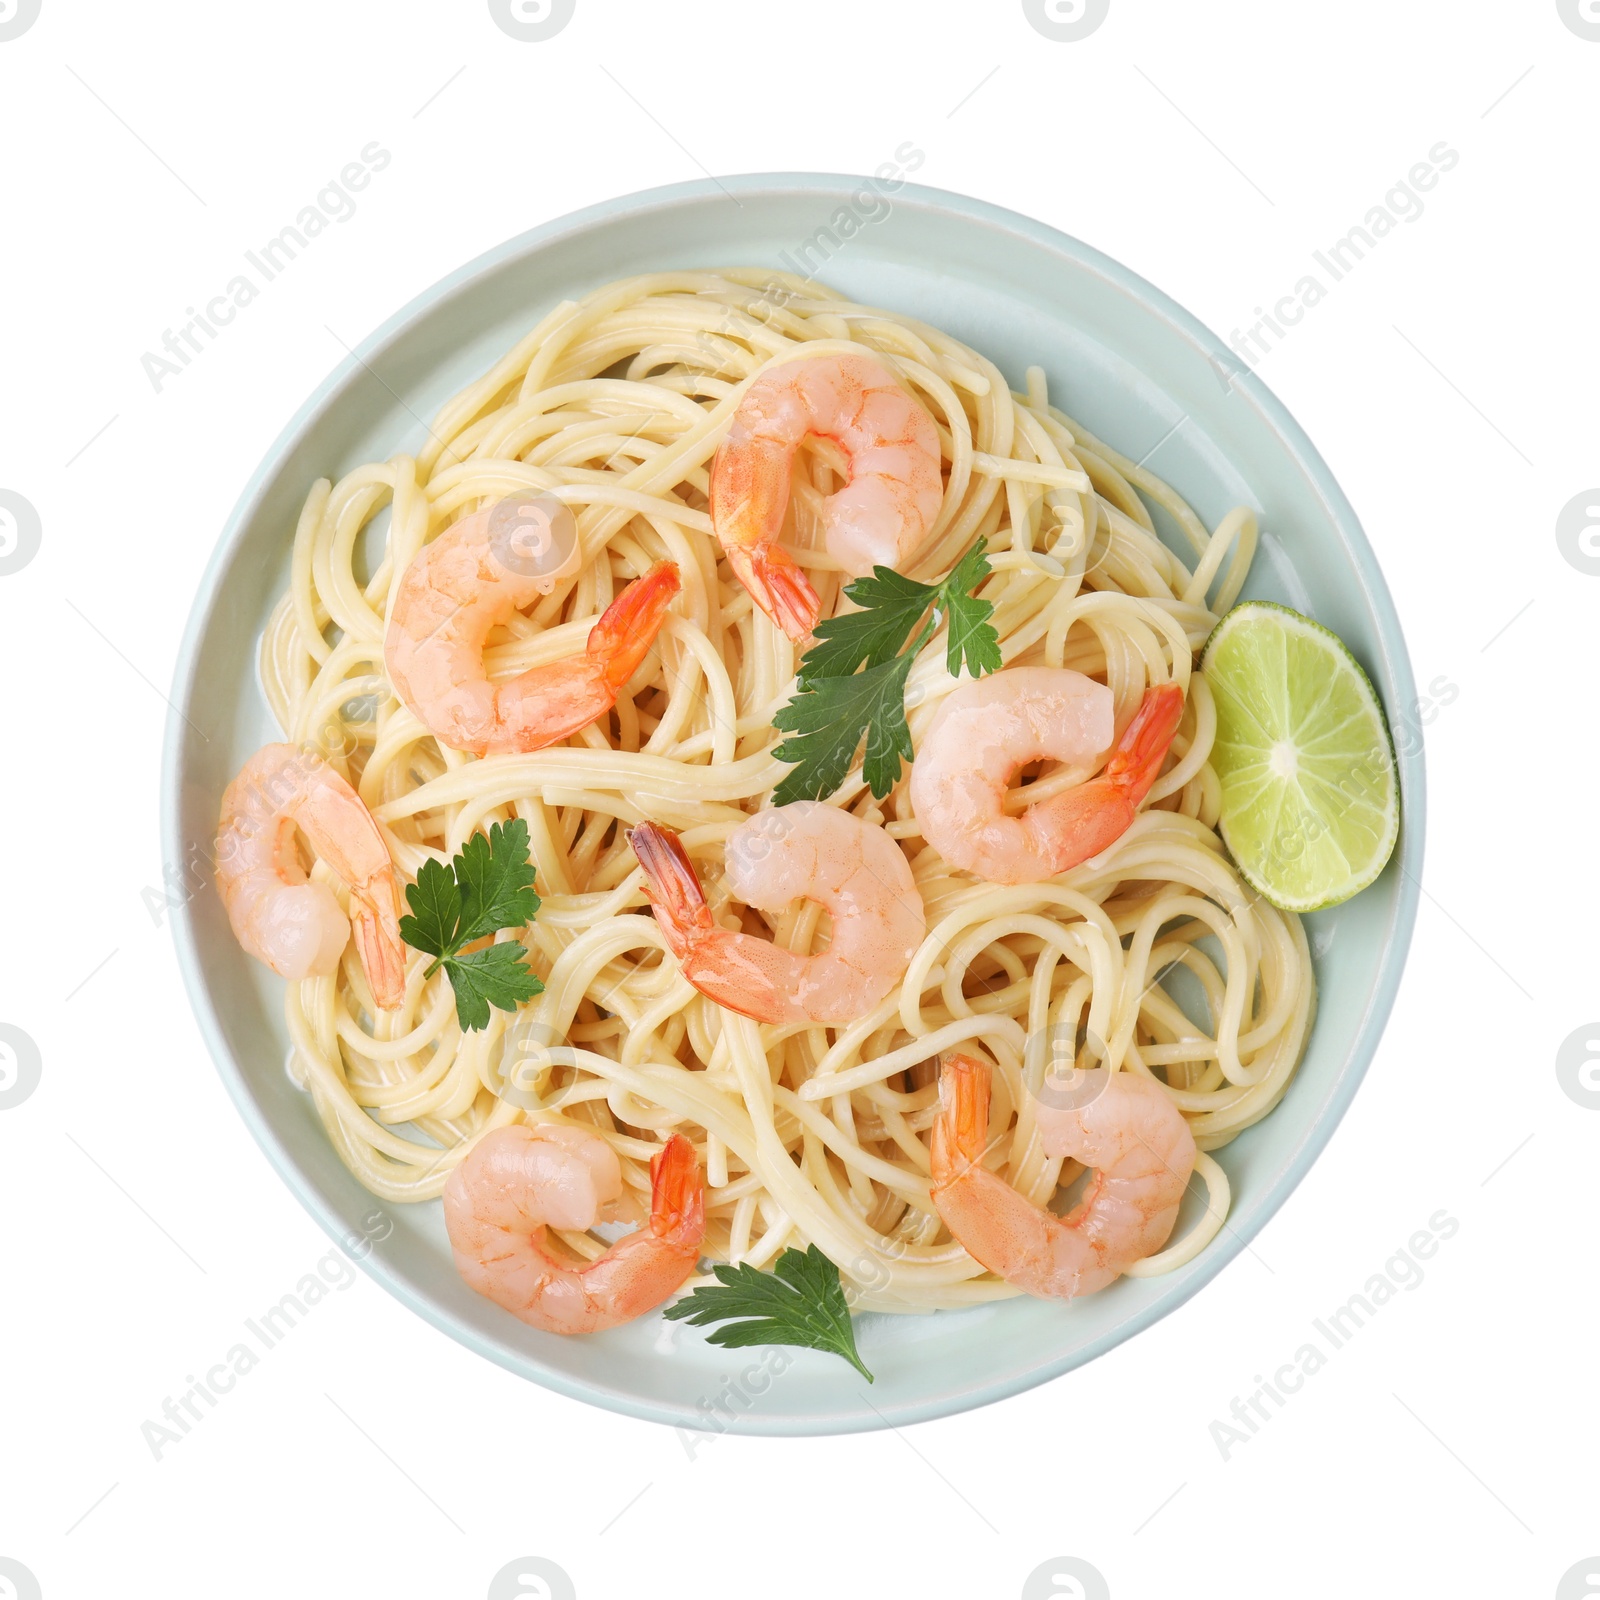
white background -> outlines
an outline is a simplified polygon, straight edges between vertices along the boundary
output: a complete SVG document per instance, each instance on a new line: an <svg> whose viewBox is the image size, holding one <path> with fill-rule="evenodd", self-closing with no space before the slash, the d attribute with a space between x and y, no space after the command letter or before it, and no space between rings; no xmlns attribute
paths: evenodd
<svg viewBox="0 0 1600 1600"><path fill-rule="evenodd" d="M1595 1017L1593 643L1600 579L1563 560L1554 531L1561 507L1600 479L1594 125L1600 47L1564 25L1555 2L1287 6L1268 0L1119 0L1090 39L1049 42L1015 2L584 0L559 38L518 44L477 4L116 5L47 0L35 25L0 47L0 482L39 510L39 554L0 580L5 857L1 1021L37 1042L41 1084L0 1122L0 1555L27 1567L43 1596L479 1596L514 1557L557 1561L580 1596L1013 1595L1051 1557L1091 1561L1113 1597L1600 1594L1564 1572L1600 1551L1593 1456L1598 1111L1563 1092L1554 1066L1561 1041ZM1442 139L1461 162L1260 366L1341 478L1386 569L1425 695L1431 810L1424 900L1404 987L1368 1080L1324 1157L1261 1237L1198 1298L1109 1357L1011 1403L898 1433L816 1440L720 1439L691 1456L676 1434L548 1395L455 1346L364 1279L329 1298L182 1442L154 1461L139 1428L329 1249L253 1145L207 1059L144 889L161 884L155 795L165 693L194 586L237 493L285 419L352 345L430 282L502 239L579 206L650 185L745 170L869 171L909 138L928 152L917 181L978 195L1065 228L1146 275L1226 336L1282 294ZM139 361L374 139L394 154L347 221L329 230L158 395ZM1442 1208L1460 1223L1426 1270L1226 1461L1210 1429ZM1029 1594L1085 1592L1041 1577Z"/></svg>

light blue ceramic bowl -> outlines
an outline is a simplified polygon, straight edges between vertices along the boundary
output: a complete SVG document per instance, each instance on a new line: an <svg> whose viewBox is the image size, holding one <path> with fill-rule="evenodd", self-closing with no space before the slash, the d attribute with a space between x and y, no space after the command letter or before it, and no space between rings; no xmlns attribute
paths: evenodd
<svg viewBox="0 0 1600 1600"><path fill-rule="evenodd" d="M609 1334L566 1340L534 1332L465 1287L450 1262L439 1204L388 1207L394 1230L362 1263L399 1300L468 1346L534 1382L633 1416L698 1427L741 1373L752 1372L730 1427L755 1434L832 1433L926 1420L1019 1392L1088 1361L1181 1305L1247 1245L1321 1152L1371 1060L1400 978L1416 910L1423 844L1424 781L1420 747L1399 719L1416 698L1400 627L1377 563L1351 508L1313 447L1280 403L1194 318L1127 269L1052 228L972 199L905 184L889 196L852 177L782 173L691 183L624 197L542 226L465 266L393 317L334 372L285 429L241 497L201 585L178 664L164 761L163 846L172 864L210 843L223 787L248 753L276 734L257 686L255 655L268 610L285 585L292 527L310 481L419 444L436 406L495 359L556 302L625 275L667 268L802 263L858 301L885 305L940 326L990 355L1018 386L1029 363L1045 367L1053 394L1089 427L1175 484L1210 522L1241 500L1260 508L1266 538L1248 594L1287 601L1336 630L1368 670L1396 724L1405 812L1396 860L1375 885L1349 904L1311 917L1321 1006L1303 1065L1279 1108L1220 1154L1235 1193L1228 1229L1192 1264L1161 1279L1127 1280L1072 1306L1020 1300L960 1313L860 1319L859 1344L878 1381L871 1390L838 1359L801 1351L778 1378L756 1368L761 1352L721 1352L694 1330L653 1316ZM239 950L209 885L174 919L179 958L198 1019L229 1091L271 1161L314 1217L336 1239L361 1230L375 1203L338 1162L307 1097L287 1079L281 984Z"/></svg>

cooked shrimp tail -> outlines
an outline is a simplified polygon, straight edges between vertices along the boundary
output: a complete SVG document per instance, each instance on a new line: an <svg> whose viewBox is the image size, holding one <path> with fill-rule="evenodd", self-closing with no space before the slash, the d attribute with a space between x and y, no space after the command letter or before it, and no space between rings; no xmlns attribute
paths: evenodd
<svg viewBox="0 0 1600 1600"><path fill-rule="evenodd" d="M484 647L491 632L552 588L550 574L513 562L494 533L490 511L464 518L423 549L401 577L385 639L385 662L397 696L444 745L477 754L526 753L542 749L583 729L610 710L623 686L646 658L679 585L676 564L664 560L623 590L593 627L582 654L536 666L506 682L491 683L484 668Z"/></svg>
<svg viewBox="0 0 1600 1600"><path fill-rule="evenodd" d="M626 587L599 618L588 637L585 654L594 662L597 677L610 693L606 710L646 658L662 626L669 605L681 586L678 568L673 561L663 561L650 568L644 575Z"/></svg>
<svg viewBox="0 0 1600 1600"><path fill-rule="evenodd" d="M680 1135L673 1135L651 1161L652 1201L648 1228L658 1238L678 1246L697 1248L704 1232L704 1185L692 1142Z"/></svg>
<svg viewBox="0 0 1600 1600"><path fill-rule="evenodd" d="M380 888L351 886L351 927L360 961L376 1004L384 1010L397 1009L402 1002L406 983L406 949L399 933L397 909L393 894ZM318 850L342 878L342 873L326 852Z"/></svg>
<svg viewBox="0 0 1600 1600"><path fill-rule="evenodd" d="M1169 682L1149 689L1109 758L1103 776L1124 796L1130 807L1136 808L1148 792L1158 775L1183 713L1184 693L1178 684Z"/></svg>
<svg viewBox="0 0 1600 1600"><path fill-rule="evenodd" d="M1110 689L1073 670L1048 667L1013 667L961 685L948 695L928 726L913 766L909 795L924 837L951 865L998 883L1036 882L1068 870L1107 849L1127 830L1160 771L1184 707L1183 690L1171 682L1150 689L1122 735L1113 745L1113 698ZM1045 758L1091 769L1110 755L1100 776L1028 806L1020 817L1005 814L1007 787L1019 766Z"/></svg>
<svg viewBox="0 0 1600 1600"><path fill-rule="evenodd" d="M829 438L848 460L848 481L822 503L821 523L828 552L846 572L861 578L879 564L897 568L919 548L940 513L944 492L939 434L932 416L881 362L864 353L848 352L789 361L761 373L746 389L711 467L709 491L711 523L734 572L759 608L797 643L815 627L820 602L808 579L779 542L789 504L794 456L808 436Z"/></svg>
<svg viewBox="0 0 1600 1600"><path fill-rule="evenodd" d="M904 974L925 932L925 909L903 852L883 830L839 809L815 802L798 802L757 813L730 833L724 852L728 885L739 902L763 911L781 912L798 898L821 903L833 919L832 939L824 952L801 956L758 936L718 926L693 865L675 833L646 821L629 834L662 934L690 984L724 1007L767 1024L844 1025L877 1006Z"/></svg>
<svg viewBox="0 0 1600 1600"><path fill-rule="evenodd" d="M797 958L751 937L722 929L714 919L695 868L676 833L647 821L634 827L628 837L643 872L646 891L666 943L679 962L686 981L719 1004L757 1020L775 1020L784 1010L783 975L764 969L782 964L762 960L757 946L794 962ZM732 940L742 940L752 948L742 970L732 970L724 955Z"/></svg>
<svg viewBox="0 0 1600 1600"><path fill-rule="evenodd" d="M780 626L791 640L798 643L806 638L815 627L820 613L820 599L805 573L779 544L770 544L748 548L730 546L726 552L732 570L759 609Z"/></svg>
<svg viewBox="0 0 1600 1600"><path fill-rule="evenodd" d="M552 1254L544 1242L547 1228L586 1232L622 1193L621 1166L612 1147L596 1133L571 1125L509 1126L486 1133L447 1181L444 1194L446 1226L459 1272L471 1287L530 1325L559 1335L596 1332L636 1319L666 1300L695 1269L704 1232L704 1184L692 1143L674 1134L651 1162L652 1202L648 1223L621 1238L595 1260L582 1264Z"/></svg>
<svg viewBox="0 0 1600 1600"><path fill-rule="evenodd" d="M1177 683L1167 683L1148 690L1109 758L1102 775L1041 805L1042 819L1058 842L1056 871L1065 871L1110 847L1127 830L1160 771L1183 711L1184 695Z"/></svg>
<svg viewBox="0 0 1600 1600"><path fill-rule="evenodd" d="M970 1057L954 1056L943 1064L940 1081L941 1109L934 1126L931 1156L931 1194L936 1209L954 1238L979 1263L1027 1293L1044 1298L1068 1299L1104 1288L1133 1264L1159 1250L1171 1234L1195 1161L1195 1145L1186 1120L1158 1082L1129 1072L1102 1073L1099 1090L1073 1106L1039 1104L1036 1117L1042 1147L1049 1156L1071 1156L1096 1170L1095 1180L1081 1202L1064 1218L1035 1204L983 1164L990 1095L990 1068Z"/></svg>
<svg viewBox="0 0 1600 1600"><path fill-rule="evenodd" d="M960 1173L982 1160L986 1148L990 1097L990 1075L988 1069L971 1058L957 1055L943 1063L940 1081L940 1111L932 1131L932 1156L935 1164L952 1173Z"/></svg>
<svg viewBox="0 0 1600 1600"><path fill-rule="evenodd" d="M673 954L683 961L699 938L713 934L717 929L695 869L677 834L648 820L635 826L627 836L644 874L647 894L656 911L658 923Z"/></svg>
<svg viewBox="0 0 1600 1600"><path fill-rule="evenodd" d="M533 668L498 691L500 724L496 737L485 746L488 753L537 751L580 731L611 710L620 691L648 655L680 584L677 565L664 560L625 588L591 628L583 655Z"/></svg>

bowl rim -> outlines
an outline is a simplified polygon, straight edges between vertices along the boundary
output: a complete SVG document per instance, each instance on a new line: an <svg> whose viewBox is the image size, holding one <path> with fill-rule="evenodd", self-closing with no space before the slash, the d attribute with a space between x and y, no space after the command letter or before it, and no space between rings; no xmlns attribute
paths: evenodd
<svg viewBox="0 0 1600 1600"><path fill-rule="evenodd" d="M1394 1002L1409 952L1420 898L1425 835L1426 779L1421 739L1395 752L1402 793L1400 834L1393 859L1399 877L1369 1001L1323 1107L1248 1216L1211 1242L1183 1282L1088 1343L1019 1373L946 1391L934 1398L853 1414L739 1413L713 1431L776 1436L830 1435L890 1428L949 1416L1027 1391L1103 1355L1177 1309L1233 1262L1276 1214L1330 1141L1366 1075ZM283 427L241 492L199 581L176 659L162 751L159 805L162 858L168 868L186 859L180 824L186 723L202 645L214 618L225 577L272 481L309 428L352 379L449 296L552 243L614 222L719 196L853 193L872 180L859 175L799 171L749 173L646 188L564 214L492 247L415 295L339 361ZM1067 233L1015 211L954 191L902 181L893 203L935 211L1043 246L1133 299L1213 364L1288 452L1341 537L1375 632L1380 659L1373 663L1400 709L1415 703L1415 685L1398 613L1357 515L1312 442L1287 408L1210 328L1142 276ZM349 1227L323 1199L254 1099L204 979L189 898L170 917L179 967L194 1016L228 1094L268 1161L303 1207L336 1243ZM689 1406L665 1404L548 1367L535 1356L490 1339L411 1286L374 1251L365 1251L358 1264L394 1298L451 1338L516 1375L568 1397L642 1420L706 1432L706 1418Z"/></svg>

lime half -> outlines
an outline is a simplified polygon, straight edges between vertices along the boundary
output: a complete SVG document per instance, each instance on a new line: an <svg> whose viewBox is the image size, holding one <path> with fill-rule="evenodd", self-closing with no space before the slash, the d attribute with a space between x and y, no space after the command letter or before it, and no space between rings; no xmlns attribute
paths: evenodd
<svg viewBox="0 0 1600 1600"><path fill-rule="evenodd" d="M1399 831L1399 791L1391 743L1380 701L1365 673L1336 634L1291 609L1264 602L1247 602L1227 613L1208 639L1200 666L1216 703L1217 733L1211 760L1221 784L1221 832L1248 884L1281 909L1303 912L1339 904L1372 883L1389 859Z"/></svg>

